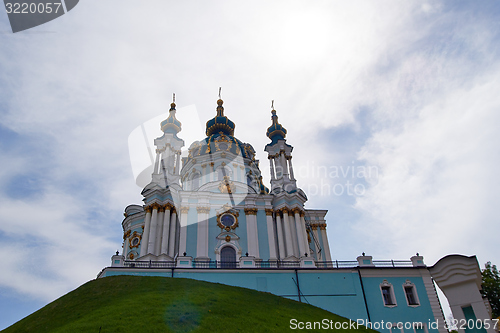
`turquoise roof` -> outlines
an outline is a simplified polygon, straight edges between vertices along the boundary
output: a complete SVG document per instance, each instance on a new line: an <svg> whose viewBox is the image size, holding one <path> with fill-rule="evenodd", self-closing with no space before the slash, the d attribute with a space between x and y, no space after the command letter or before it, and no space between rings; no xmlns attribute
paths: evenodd
<svg viewBox="0 0 500 333"><path fill-rule="evenodd" d="M161 123L161 130L165 133L170 133L177 134L180 130L181 132L181 122L176 119L175 115L176 111L175 107L176 105L175 103L171 103L171 107L169 111L170 113L168 118L162 122Z"/></svg>
<svg viewBox="0 0 500 333"><path fill-rule="evenodd" d="M223 101L220 98L217 102L218 105L216 109L217 111L217 115L206 123L206 134L209 138L212 134L221 133L232 136L234 135L235 124L224 115Z"/></svg>
<svg viewBox="0 0 500 333"><path fill-rule="evenodd" d="M272 109L272 119L273 123L267 130L267 131L266 135L271 139L273 144L277 142L279 140L284 140L286 136L287 131L286 130L278 121L278 117L276 114L276 110Z"/></svg>

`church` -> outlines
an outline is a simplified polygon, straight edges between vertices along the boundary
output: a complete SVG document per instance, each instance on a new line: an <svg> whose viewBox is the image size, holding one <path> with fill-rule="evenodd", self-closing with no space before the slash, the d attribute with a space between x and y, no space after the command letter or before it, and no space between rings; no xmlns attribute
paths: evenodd
<svg viewBox="0 0 500 333"><path fill-rule="evenodd" d="M375 260L364 253L355 260L347 261L332 260L327 235L326 210L306 208L307 196L296 184L292 160L293 146L286 141L287 129L279 122L276 110L272 107L270 125L265 132L270 142L263 148L268 155L270 170L270 188L264 184L254 147L235 138L235 125L225 114L223 103L219 93L215 116L207 122L203 139L190 143L186 156L182 156L182 148L186 145L181 135L182 125L176 116L175 96L167 117L160 125L163 135L155 139L156 153L150 183L142 189L143 204L126 206L123 223L123 251L112 257L111 266L100 271L98 278L124 274L191 278L260 290L314 305L383 332L446 333L445 320L434 284L444 291L456 320L492 320L488 302L481 297L481 273L475 256L448 255L429 268L418 254L406 260ZM493 333L495 329L482 326L475 331Z"/></svg>

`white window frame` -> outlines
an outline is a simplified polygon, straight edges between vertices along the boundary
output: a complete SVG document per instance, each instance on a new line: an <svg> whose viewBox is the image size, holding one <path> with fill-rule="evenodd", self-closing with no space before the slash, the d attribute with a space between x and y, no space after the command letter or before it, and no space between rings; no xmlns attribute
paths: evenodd
<svg viewBox="0 0 500 333"><path fill-rule="evenodd" d="M397 306L397 301L395 296L394 291L393 285L386 280L384 279L382 283L379 285L383 304L386 307L392 308ZM386 304L383 291L383 287L388 287L390 292L391 300L392 300L394 304Z"/></svg>
<svg viewBox="0 0 500 333"><path fill-rule="evenodd" d="M410 307L418 307L420 306L420 302L415 284L410 281L411 280L406 280L404 284L402 285L403 289L403 290L407 304ZM406 289L407 287L411 287L413 290L413 295L417 304L410 304L406 293Z"/></svg>

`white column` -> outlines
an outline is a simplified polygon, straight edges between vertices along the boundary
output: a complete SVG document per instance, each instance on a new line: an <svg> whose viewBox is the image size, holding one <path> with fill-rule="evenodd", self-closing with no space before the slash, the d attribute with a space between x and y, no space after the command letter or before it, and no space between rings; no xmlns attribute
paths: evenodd
<svg viewBox="0 0 500 333"><path fill-rule="evenodd" d="M269 157L270 164L271 180L275 180L276 179L275 174L273 159L274 158Z"/></svg>
<svg viewBox="0 0 500 333"><path fill-rule="evenodd" d="M302 210L300 213L300 222L302 230L302 233L304 237L304 241L305 253L306 251L308 255L310 254L309 245L306 228L305 218L304 220L305 213Z"/></svg>
<svg viewBox="0 0 500 333"><path fill-rule="evenodd" d="M293 214L292 211L289 211L289 217L288 215L290 225L291 235L292 237L293 253L295 257L300 258L301 256L299 251L298 242L298 233L296 227L295 219Z"/></svg>
<svg viewBox="0 0 500 333"><path fill-rule="evenodd" d="M186 251L187 239L187 222L189 207L181 207L180 229L179 250L179 256L183 256Z"/></svg>
<svg viewBox="0 0 500 333"><path fill-rule="evenodd" d="M286 247L287 257L291 256L294 254L293 249L293 245L292 236L290 228L289 216L288 215L288 211L287 207L282 209L283 213L283 221L285 233L286 242L285 243Z"/></svg>
<svg viewBox="0 0 500 333"><path fill-rule="evenodd" d="M291 159L292 157L290 156L288 160L289 167L290 177L291 180L295 180L293 170Z"/></svg>
<svg viewBox="0 0 500 333"><path fill-rule="evenodd" d="M177 157L177 162L176 175L180 175L180 171L181 167L180 160L181 153L179 152L176 153Z"/></svg>
<svg viewBox="0 0 500 333"><path fill-rule="evenodd" d="M149 237L151 220L151 207L146 207L145 209L146 213L145 220L144 228L141 241L140 257L141 257L147 254Z"/></svg>
<svg viewBox="0 0 500 333"><path fill-rule="evenodd" d="M245 211L247 226L247 232L248 250L249 256L254 256L255 258L259 258L259 249L258 238L257 221L256 216L257 212L257 208L247 208L243 211Z"/></svg>
<svg viewBox="0 0 500 333"><path fill-rule="evenodd" d="M156 231L158 220L158 208L159 208L157 204L153 204L152 209L152 215L150 227L150 232L149 232L147 254L149 253L154 254L156 235Z"/></svg>
<svg viewBox="0 0 500 333"><path fill-rule="evenodd" d="M165 207L163 222L162 239L161 243L160 254L168 254L169 231L170 229L170 213L171 205L168 203Z"/></svg>
<svg viewBox="0 0 500 333"><path fill-rule="evenodd" d="M214 163L212 162L209 164L210 168L209 166L210 177L209 177L211 182L214 181L216 176L214 172Z"/></svg>
<svg viewBox="0 0 500 333"><path fill-rule="evenodd" d="M300 210L301 209L294 209L293 211L294 213L296 230L297 232L297 236L299 251L299 257L301 257L305 255L305 253L307 253L304 242L304 237L308 237L307 236L303 234L303 229L301 225Z"/></svg>
<svg viewBox="0 0 500 333"><path fill-rule="evenodd" d="M286 159L285 154L283 151L280 156L282 162L283 174L285 178L288 178L288 172L287 163Z"/></svg>
<svg viewBox="0 0 500 333"><path fill-rule="evenodd" d="M208 258L208 215L211 207L197 207L198 219L197 242L197 252L196 257L206 259Z"/></svg>
<svg viewBox="0 0 500 333"><path fill-rule="evenodd" d="M124 236L124 240L123 249L122 255L127 259L127 255L129 248L129 236ZM127 232L130 233L130 232L131 231Z"/></svg>
<svg viewBox="0 0 500 333"><path fill-rule="evenodd" d="M317 244L315 244L315 247L318 261L325 261L324 249L322 247L321 249L317 248ZM312 230L315 238L318 242L320 245L319 237L318 228L317 224L312 224L311 227ZM321 252L318 251L322 250L321 251Z"/></svg>
<svg viewBox="0 0 500 333"><path fill-rule="evenodd" d="M155 159L153 172L154 174L158 174L159 172L159 164L160 154L160 150L158 149L156 149L156 157Z"/></svg>
<svg viewBox="0 0 500 333"><path fill-rule="evenodd" d="M268 234L269 252L269 260L275 260L277 259L276 250L276 239L273 226L273 210L271 209L267 209L265 210L266 214L267 230Z"/></svg>
<svg viewBox="0 0 500 333"><path fill-rule="evenodd" d="M170 229L169 244L168 255L173 258L175 257L176 231L178 227L177 216L177 214L174 207L171 212Z"/></svg>
<svg viewBox="0 0 500 333"><path fill-rule="evenodd" d="M321 235L323 243L323 248L325 261L331 261L331 257L329 245L326 230L326 223L321 223L320 226Z"/></svg>
<svg viewBox="0 0 500 333"><path fill-rule="evenodd" d="M276 210L276 221L277 233L279 249L280 259L284 259L286 257L285 240L283 232L283 223L280 216L280 212Z"/></svg>
<svg viewBox="0 0 500 333"><path fill-rule="evenodd" d="M161 247L163 228L163 222L164 218L165 210L163 206L160 206L158 209L159 213L158 214L157 226L156 231L155 243L154 252L153 254L158 256L161 252Z"/></svg>

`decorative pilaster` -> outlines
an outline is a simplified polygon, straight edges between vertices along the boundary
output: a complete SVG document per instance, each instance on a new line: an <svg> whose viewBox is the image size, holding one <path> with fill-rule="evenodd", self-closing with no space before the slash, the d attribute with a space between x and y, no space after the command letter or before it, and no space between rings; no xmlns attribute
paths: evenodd
<svg viewBox="0 0 500 333"><path fill-rule="evenodd" d="M269 158L270 164L271 180L276 180L274 166L273 159L270 155Z"/></svg>
<svg viewBox="0 0 500 333"><path fill-rule="evenodd" d="M174 206L171 210L170 228L170 232L168 246L168 255L173 258L174 258L176 254L175 247L177 241L176 238L178 227L179 222L178 224L177 214Z"/></svg>
<svg viewBox="0 0 500 333"><path fill-rule="evenodd" d="M288 208L282 208L281 210L283 214L283 222L284 226L286 243L286 247L287 257L294 256L292 235L290 227L289 214L288 216L289 211Z"/></svg>
<svg viewBox="0 0 500 333"><path fill-rule="evenodd" d="M203 259L209 259L208 254L208 216L210 211L210 207L197 207L198 219L197 242L197 253L196 257Z"/></svg>
<svg viewBox="0 0 500 333"><path fill-rule="evenodd" d="M259 259L259 252L258 235L256 215L258 210L257 208L244 208L245 213L247 222L247 231L248 251L249 255Z"/></svg>
<svg viewBox="0 0 500 333"><path fill-rule="evenodd" d="M180 212L181 210L180 225L180 229L179 250L179 256L183 256L186 251L187 239L187 222L189 207L181 207Z"/></svg>
<svg viewBox="0 0 500 333"><path fill-rule="evenodd" d="M328 239L326 231L326 223L320 223L319 226L323 243L324 257L326 262L327 261L331 261L331 257L330 250L328 242Z"/></svg>
<svg viewBox="0 0 500 333"><path fill-rule="evenodd" d="M276 221L277 233L279 249L279 258L283 260L286 256L285 241L283 230L283 223L280 216L280 212L276 210Z"/></svg>
<svg viewBox="0 0 500 333"><path fill-rule="evenodd" d="M304 240L306 236L301 225L300 212L302 211L298 208L294 208L293 211L295 219L295 223L297 234L297 238L299 250L299 257L300 257L304 256L307 252L306 251L305 244Z"/></svg>
<svg viewBox="0 0 500 333"><path fill-rule="evenodd" d="M158 219L156 231L155 236L155 243L154 252L153 254L157 256L161 254L162 233L163 233L164 218L165 210L164 206L160 206L158 209Z"/></svg>
<svg viewBox="0 0 500 333"><path fill-rule="evenodd" d="M125 258L127 256L129 248L129 239L131 232L129 229L124 235L123 237L124 241L123 246L123 250L122 254Z"/></svg>
<svg viewBox="0 0 500 333"><path fill-rule="evenodd" d="M143 237L141 241L140 257L141 257L147 254L148 248L148 242L150 230L151 218L151 214L152 210L151 207L145 207L144 209L146 212L144 228L143 233Z"/></svg>
<svg viewBox="0 0 500 333"><path fill-rule="evenodd" d="M275 260L277 259L276 248L276 237L274 232L273 223L273 210L271 209L265 209L267 226L268 237L269 249L269 260Z"/></svg>
<svg viewBox="0 0 500 333"><path fill-rule="evenodd" d="M158 221L158 214L159 204L155 203L154 202L151 206L152 210L152 215L150 229L147 246L148 246L146 254L150 253L154 254L156 237L156 232Z"/></svg>
<svg viewBox="0 0 500 333"><path fill-rule="evenodd" d="M170 212L172 205L170 204L166 204L164 208L163 228L162 233L162 238L161 245L160 254L168 254L169 233L170 229Z"/></svg>
<svg viewBox="0 0 500 333"><path fill-rule="evenodd" d="M305 252L309 254L310 253L308 236L306 228L305 218L304 220L305 213L304 211L300 211L300 222L302 230L302 235L303 233L304 237L303 243L304 241Z"/></svg>
<svg viewBox="0 0 500 333"><path fill-rule="evenodd" d="M288 156L290 157L287 157L289 168L290 175L290 179L293 181L295 180L294 175L291 159L292 159L292 156Z"/></svg>

